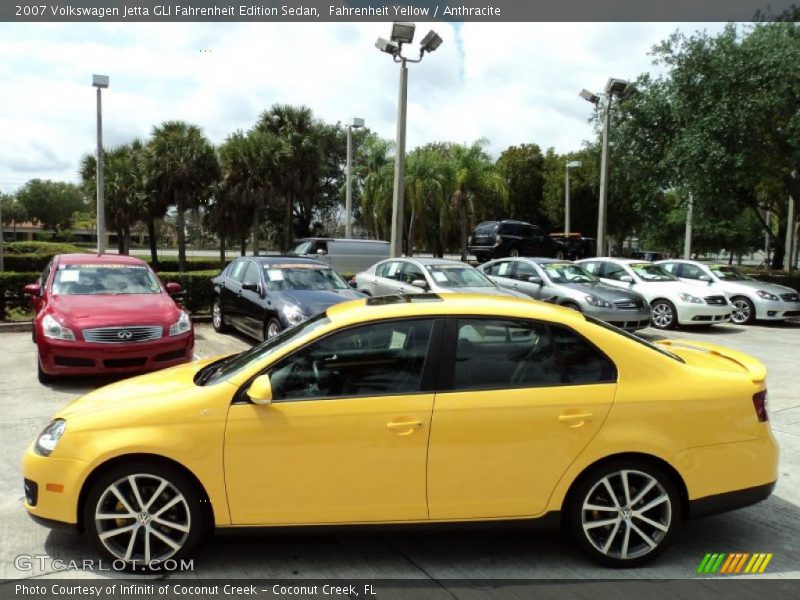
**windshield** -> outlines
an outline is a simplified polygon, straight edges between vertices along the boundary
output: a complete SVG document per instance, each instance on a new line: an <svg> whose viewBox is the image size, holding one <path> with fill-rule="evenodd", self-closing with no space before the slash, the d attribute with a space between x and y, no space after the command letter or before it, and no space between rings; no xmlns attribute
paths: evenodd
<svg viewBox="0 0 800 600"><path fill-rule="evenodd" d="M264 265L268 291L305 290L324 290L349 289L348 285L341 276L332 269L310 264L286 264L282 265Z"/></svg>
<svg viewBox="0 0 800 600"><path fill-rule="evenodd" d="M743 273L734 267L722 265L709 265L709 268L713 274L717 276L719 279L727 281L736 281L753 280L755 279Z"/></svg>
<svg viewBox="0 0 800 600"><path fill-rule="evenodd" d="M52 293L61 295L146 294L154 294L161 293L162 289L155 275L147 266L141 265L113 264L73 264L59 266L52 285Z"/></svg>
<svg viewBox="0 0 800 600"><path fill-rule="evenodd" d="M429 265L426 267L434 281L438 286L446 288L465 287L495 287L495 284L484 275L473 267L461 265L438 264L434 265Z"/></svg>
<svg viewBox="0 0 800 600"><path fill-rule="evenodd" d="M599 281L599 279L579 265L568 263L546 263L538 265L542 268L553 283L561 284L576 283L594 283Z"/></svg>
<svg viewBox="0 0 800 600"><path fill-rule="evenodd" d="M679 281L678 279L659 265L647 263L635 263L629 265L636 275L640 277L643 281L652 282Z"/></svg>
<svg viewBox="0 0 800 600"><path fill-rule="evenodd" d="M275 352L299 339L310 336L316 330L329 324L330 321L325 313L321 313L295 326L282 331L277 335L246 351L226 358L208 365L199 371L195 376L195 384L200 385L212 384L233 376L246 368L252 363L262 359L271 353Z"/></svg>

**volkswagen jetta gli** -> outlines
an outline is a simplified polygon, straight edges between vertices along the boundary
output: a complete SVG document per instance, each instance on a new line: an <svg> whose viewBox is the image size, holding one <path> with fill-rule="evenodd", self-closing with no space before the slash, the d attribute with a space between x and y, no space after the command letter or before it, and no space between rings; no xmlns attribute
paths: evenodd
<svg viewBox="0 0 800 600"><path fill-rule="evenodd" d="M365 299L339 304L241 354L186 365L116 383L90 393L59 412L24 455L25 508L38 521L67 524L85 533L103 554L135 566L187 555L211 528L364 524L416 524L473 521L561 520L584 551L609 566L637 565L659 555L682 520L751 504L768 497L776 481L778 452L766 412L765 366L744 354L718 346L668 341L653 345L570 309L527 300L484 296L423 294Z"/></svg>

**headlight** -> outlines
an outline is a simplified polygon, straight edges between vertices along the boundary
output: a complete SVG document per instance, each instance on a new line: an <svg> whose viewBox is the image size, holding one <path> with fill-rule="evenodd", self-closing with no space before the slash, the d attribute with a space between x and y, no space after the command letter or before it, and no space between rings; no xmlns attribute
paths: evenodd
<svg viewBox="0 0 800 600"><path fill-rule="evenodd" d="M585 299L590 305L601 308L613 308L613 305L609 302L605 300L594 295L585 295Z"/></svg>
<svg viewBox="0 0 800 600"><path fill-rule="evenodd" d="M293 325L296 325L307 319L307 316L301 312L298 306L292 305L287 305L283 307L283 313L289 323Z"/></svg>
<svg viewBox="0 0 800 600"><path fill-rule="evenodd" d="M65 430L66 422L62 419L56 419L46 426L37 439L34 447L34 451L41 456L48 456L52 453Z"/></svg>
<svg viewBox="0 0 800 600"><path fill-rule="evenodd" d="M181 311L179 319L174 323L170 326L169 335L174 336L182 334L187 332L191 330L191 323L190 318L187 312Z"/></svg>
<svg viewBox="0 0 800 600"><path fill-rule="evenodd" d="M683 302L692 303L703 304L704 300L703 299L688 293L682 293L678 296Z"/></svg>
<svg viewBox="0 0 800 600"><path fill-rule="evenodd" d="M46 315L42 321L43 329L43 335L47 338L71 341L75 341L74 333L69 329L61 325L55 318L50 315Z"/></svg>
<svg viewBox="0 0 800 600"><path fill-rule="evenodd" d="M779 300L778 296L775 295L768 292L764 290L758 290L757 289L756 294L763 299L773 301L777 301Z"/></svg>

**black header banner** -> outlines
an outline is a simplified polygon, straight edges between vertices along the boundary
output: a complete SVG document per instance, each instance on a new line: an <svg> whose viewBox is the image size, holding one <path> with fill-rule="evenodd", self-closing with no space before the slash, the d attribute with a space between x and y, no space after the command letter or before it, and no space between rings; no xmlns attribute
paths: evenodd
<svg viewBox="0 0 800 600"><path fill-rule="evenodd" d="M291 22L428 21L546 22L591 22L718 21L797 20L800 9L798 0L476 0L407 0L403 2L373 0L44 0L1 0L0 5L0 22L229 22L260 21Z"/></svg>

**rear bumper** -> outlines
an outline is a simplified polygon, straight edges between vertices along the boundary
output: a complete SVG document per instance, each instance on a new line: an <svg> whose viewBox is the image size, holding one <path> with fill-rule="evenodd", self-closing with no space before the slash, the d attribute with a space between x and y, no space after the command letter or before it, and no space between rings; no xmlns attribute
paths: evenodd
<svg viewBox="0 0 800 600"><path fill-rule="evenodd" d="M149 342L122 344L95 344L83 342L71 342L52 340L39 336L38 347L42 370L49 375L93 375L107 373L141 372L169 367L191 361L194 344L194 331L179 336L163 338Z"/></svg>
<svg viewBox="0 0 800 600"><path fill-rule="evenodd" d="M715 495L690 501L688 518L699 518L713 515L750 506L768 498L774 490L776 482L772 482L767 484Z"/></svg>

